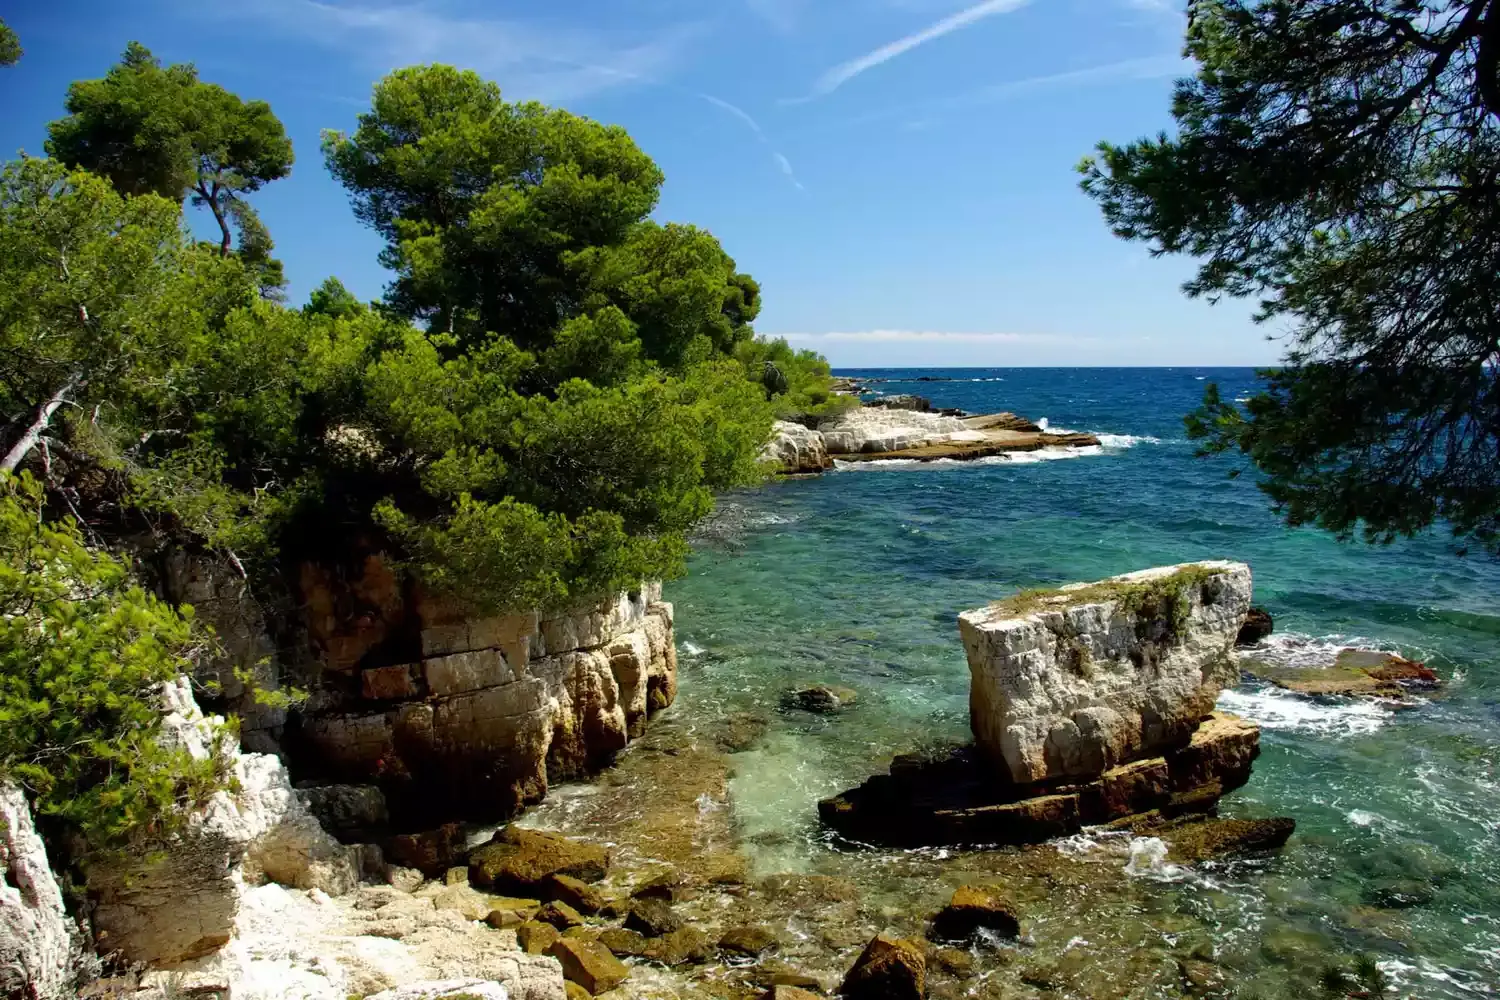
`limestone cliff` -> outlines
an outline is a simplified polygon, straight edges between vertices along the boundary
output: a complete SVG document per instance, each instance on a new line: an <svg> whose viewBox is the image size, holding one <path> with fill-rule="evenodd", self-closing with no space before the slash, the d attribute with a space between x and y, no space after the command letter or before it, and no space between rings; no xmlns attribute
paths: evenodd
<svg viewBox="0 0 1500 1000"><path fill-rule="evenodd" d="M308 573L309 628L325 667L320 689L282 741L296 770L319 780L379 784L389 803L392 823L399 828L431 827L447 819L503 818L542 798L551 782L575 777L601 767L644 729L648 716L672 703L677 688L672 606L661 601L658 583L562 614L527 613L475 619L446 602L404 595L379 559L371 557L363 574L343 591L356 593L352 607L340 608L340 596Z"/></svg>
<svg viewBox="0 0 1500 1000"><path fill-rule="evenodd" d="M0 782L0 996L55 1000L75 996L74 981L81 956L81 937L65 909L61 889L50 868L45 847L34 826L27 799L19 785Z"/></svg>

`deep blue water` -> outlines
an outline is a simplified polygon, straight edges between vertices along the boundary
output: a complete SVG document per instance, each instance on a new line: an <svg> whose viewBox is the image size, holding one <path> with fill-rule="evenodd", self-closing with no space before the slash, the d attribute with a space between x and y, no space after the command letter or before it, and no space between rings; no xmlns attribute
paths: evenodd
<svg viewBox="0 0 1500 1000"><path fill-rule="evenodd" d="M1229 479L1235 460L1195 458L1181 421L1213 380L1230 400L1254 391L1252 369L1125 369L861 370L838 373L866 377L950 376L954 382L884 382L883 393L912 392L973 412L1014 411L1065 428L1104 434L1105 448L1058 459L860 466L731 496L692 558L689 577L669 585L683 658L681 703L695 715L766 709L781 689L810 680L846 684L862 694L856 711L828 719L776 715L765 747L737 756L732 806L761 869L848 870L817 829L814 802L883 768L891 756L930 740L966 736L968 674L954 616L1023 587L1091 579L1149 566L1208 558L1243 559L1255 572L1256 598L1276 616L1275 653L1292 657L1356 642L1423 658L1449 681L1444 696L1410 709L1370 702L1310 701L1249 685L1227 693L1220 705L1263 723L1263 752L1250 785L1225 801L1227 814L1294 816L1299 832L1280 856L1250 868L1162 874L1143 893L1211 940L1211 951L1247 983L1290 996L1310 981L1318 953L1374 953L1413 996L1493 996L1500 973L1500 564L1485 556L1460 557L1442 533L1377 548L1283 526L1249 476ZM872 891L916 892L879 864L865 864ZM1077 932L1061 913L1052 918L1058 936Z"/></svg>

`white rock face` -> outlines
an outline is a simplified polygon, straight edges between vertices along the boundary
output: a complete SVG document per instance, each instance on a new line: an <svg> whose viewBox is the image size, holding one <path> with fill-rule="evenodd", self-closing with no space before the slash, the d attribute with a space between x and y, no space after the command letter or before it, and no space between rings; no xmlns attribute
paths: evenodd
<svg viewBox="0 0 1500 1000"><path fill-rule="evenodd" d="M45 1000L59 1000L76 995L73 988L74 964L79 952L77 935L65 909L61 892L50 868L43 843L34 826L28 803L20 786L0 783L0 996L22 996Z"/></svg>
<svg viewBox="0 0 1500 1000"><path fill-rule="evenodd" d="M160 988L175 976L189 983L223 983L234 1000L346 1000L350 996L386 995L389 990L402 997L445 996L420 992L442 981L489 984L511 1000L567 1000L562 971L555 959L518 952L514 932L497 930L465 919L459 912L435 908L433 898L408 894L386 886L369 886L336 900L317 890L305 892L270 884L246 890L228 945L214 954L153 975L148 984Z"/></svg>
<svg viewBox="0 0 1500 1000"><path fill-rule="evenodd" d="M913 411L872 408L851 409L819 429L830 455L854 453L894 451L952 440L974 440L973 432L960 418ZM956 439L952 435L964 435Z"/></svg>
<svg viewBox="0 0 1500 1000"><path fill-rule="evenodd" d="M465 1000L507 1000L508 996L503 986L495 982L475 979L456 979L418 983L396 989L384 991L365 1000L444 1000L461 997Z"/></svg>
<svg viewBox="0 0 1500 1000"><path fill-rule="evenodd" d="M778 462L784 472L796 474L801 473L815 473L830 468L832 464L823 435L818 431L793 422L777 421L773 425L772 437L763 448L760 455L761 460Z"/></svg>
<svg viewBox="0 0 1500 1000"><path fill-rule="evenodd" d="M216 793L172 843L125 864L95 869L89 876L100 892L94 922L101 950L120 952L126 959L154 964L168 964L209 954L228 942L245 884L274 881L298 888L344 893L359 883L359 853L337 842L321 828L291 786L279 759L265 754L239 754L230 740L216 749L214 743L225 738L218 718L203 716L193 698L190 683L183 677L176 685L165 685L162 695L167 711L163 725L163 742L187 749L196 759L207 759L213 751L223 754L240 790Z"/></svg>
<svg viewBox="0 0 1500 1000"><path fill-rule="evenodd" d="M1252 577L1248 565L1218 561L1149 569L1093 584L1075 584L1017 607L1012 601L962 613L958 620L971 672L971 723L977 742L1008 778L1020 784L1062 778L1091 778L1111 767L1186 743L1200 722L1210 714L1220 691L1239 679L1231 648L1251 602ZM1179 596L1187 616L1174 631L1167 607L1128 608L1119 588L1154 582Z"/></svg>

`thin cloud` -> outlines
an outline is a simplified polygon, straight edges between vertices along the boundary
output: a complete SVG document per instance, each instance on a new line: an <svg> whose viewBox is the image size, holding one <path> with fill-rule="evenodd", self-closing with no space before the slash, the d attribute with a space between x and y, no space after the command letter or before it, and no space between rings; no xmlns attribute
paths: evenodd
<svg viewBox="0 0 1500 1000"><path fill-rule="evenodd" d="M1070 342L1089 341L1097 338L1061 335L996 332L922 331L874 329L876 330L818 333L790 333L774 335L793 341L885 343L976 343L983 344L1006 343Z"/></svg>
<svg viewBox="0 0 1500 1000"><path fill-rule="evenodd" d="M774 161L793 186L800 192L806 189L798 179L788 158L778 150L771 148L771 141L754 117L738 106L726 100L707 93L697 93L699 98L739 119L753 132L758 140L770 150Z"/></svg>
<svg viewBox="0 0 1500 1000"><path fill-rule="evenodd" d="M245 5L208 5L215 16L256 18L283 31L329 47L337 47L386 67L436 61L471 67L498 80L508 95L562 102L632 82L653 82L679 62L703 30L694 24L672 26L651 34L608 32L559 26L516 19L450 16L425 4L379 5L339 5L311 0L255 0Z"/></svg>
<svg viewBox="0 0 1500 1000"><path fill-rule="evenodd" d="M829 69L813 84L812 97L826 96L856 77L926 43L943 37L986 18L1011 12L1027 4L1030 0L985 0L947 17L922 30L891 42L859 57Z"/></svg>

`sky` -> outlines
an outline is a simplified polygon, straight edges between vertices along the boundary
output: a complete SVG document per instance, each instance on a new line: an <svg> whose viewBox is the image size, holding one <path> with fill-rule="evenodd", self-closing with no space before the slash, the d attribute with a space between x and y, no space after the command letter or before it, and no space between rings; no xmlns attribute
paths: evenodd
<svg viewBox="0 0 1500 1000"><path fill-rule="evenodd" d="M656 217L706 227L763 287L758 332L821 351L835 366L1258 365L1274 363L1282 346L1252 321L1250 303L1189 300L1179 290L1194 266L1115 239L1077 183L1076 165L1101 140L1124 141L1169 129L1172 82L1192 69L1180 56L1184 4L1165 0L252 0L0 0L0 16L18 32L26 52L18 66L0 71L0 148L38 155L71 80L102 76L131 40L141 41L165 62L194 62L202 78L271 104L293 140L297 159L292 174L253 196L286 265L294 304L331 273L367 300L379 297L390 276L378 264L379 239L355 220L345 192L330 180L318 147L322 129L351 130L379 76L402 65L441 61L474 70L498 83L509 100L534 99L625 128L667 175Z"/></svg>

